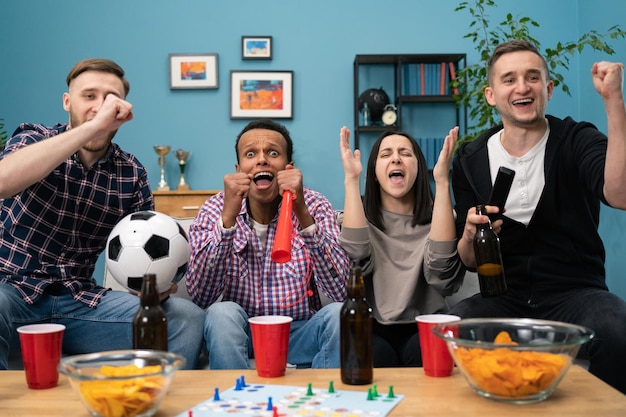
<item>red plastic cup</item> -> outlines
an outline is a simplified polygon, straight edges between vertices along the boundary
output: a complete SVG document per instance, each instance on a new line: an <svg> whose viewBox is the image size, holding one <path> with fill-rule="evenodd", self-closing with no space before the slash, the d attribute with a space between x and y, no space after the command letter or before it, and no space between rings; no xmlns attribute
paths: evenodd
<svg viewBox="0 0 626 417"><path fill-rule="evenodd" d="M421 351L422 360L424 371L427 376L438 377L446 377L452 374L454 363L447 346L444 340L436 336L433 332L433 328L440 323L446 323L460 320L459 316L444 314L429 314L425 315L420 315L416 317L418 328Z"/></svg>
<svg viewBox="0 0 626 417"><path fill-rule="evenodd" d="M32 389L45 389L57 386L59 374L57 369L62 353L62 340L65 326L60 324L33 324L19 327L17 330L19 334L22 356L28 387Z"/></svg>
<svg viewBox="0 0 626 417"><path fill-rule="evenodd" d="M284 375L286 368L289 343L290 325L293 319L287 316L271 315L249 318L249 322L251 327L253 347L257 373L261 377L279 377Z"/></svg>
<svg viewBox="0 0 626 417"><path fill-rule="evenodd" d="M279 215L275 239L271 255L272 260L277 263L285 263L291 260L291 247L293 223L292 218L293 194L289 191L284 191L283 193L281 209Z"/></svg>

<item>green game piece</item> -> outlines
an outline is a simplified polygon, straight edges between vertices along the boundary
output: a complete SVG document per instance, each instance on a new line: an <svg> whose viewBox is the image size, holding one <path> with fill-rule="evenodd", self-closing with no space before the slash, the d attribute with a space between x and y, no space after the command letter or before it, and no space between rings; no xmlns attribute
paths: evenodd
<svg viewBox="0 0 626 417"><path fill-rule="evenodd" d="M307 394L305 395L310 396L314 395L313 392L312 388L312 384L310 383L309 382L307 389Z"/></svg>
<svg viewBox="0 0 626 417"><path fill-rule="evenodd" d="M332 379L329 383L328 393L335 393L334 385Z"/></svg>
<svg viewBox="0 0 626 417"><path fill-rule="evenodd" d="M389 387L389 391L387 397L388 398L395 398L395 395L393 389L393 385L390 385Z"/></svg>
<svg viewBox="0 0 626 417"><path fill-rule="evenodd" d="M367 401L370 401L375 400L375 396L373 395L372 388L368 388Z"/></svg>
<svg viewBox="0 0 626 417"><path fill-rule="evenodd" d="M377 389L377 384L374 384L372 390L372 394L373 392L374 397L378 397L379 395Z"/></svg>

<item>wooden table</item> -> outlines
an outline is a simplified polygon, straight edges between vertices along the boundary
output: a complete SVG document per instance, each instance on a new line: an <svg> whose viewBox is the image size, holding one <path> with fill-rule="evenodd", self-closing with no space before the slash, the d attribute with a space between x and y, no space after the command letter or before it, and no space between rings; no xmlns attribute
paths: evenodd
<svg viewBox="0 0 626 417"><path fill-rule="evenodd" d="M393 385L395 394L404 394L405 398L391 412L390 416L476 416L480 417L525 416L575 417L616 416L623 417L626 413L626 396L595 377L579 366L572 366L554 394L543 402L524 405L511 405L484 399L473 392L456 369L449 378L434 378L425 376L421 368L400 368L374 369L374 381L382 392L387 392L389 385ZM202 370L177 372L167 395L160 407L156 417L176 416L202 401L212 398L216 387L223 391L234 386L237 378L244 374L247 383L260 383L305 386L310 383L316 388L327 388L331 379L336 389L347 389L367 392L368 386L349 386L341 384L338 369L302 370L288 369L285 377L266 379L257 377L256 371L216 371ZM28 390L23 371L0 371L0 416L89 417L86 410L64 376L60 377L59 386L45 390Z"/></svg>

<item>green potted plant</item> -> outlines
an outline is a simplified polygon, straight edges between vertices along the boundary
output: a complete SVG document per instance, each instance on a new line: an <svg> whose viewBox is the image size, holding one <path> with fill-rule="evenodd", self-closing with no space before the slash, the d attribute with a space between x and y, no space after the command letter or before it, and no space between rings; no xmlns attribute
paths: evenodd
<svg viewBox="0 0 626 417"><path fill-rule="evenodd" d="M605 40L626 37L626 31L621 30L619 25L612 26L603 34L593 30L581 35L577 41L563 43L559 41L555 47L542 49L540 44L530 33L531 28L540 26L538 22L528 16L514 17L511 13L507 14L505 20L496 25L490 24L487 10L496 6L495 0L474 0L472 1L462 1L454 11L467 11L472 18L469 26L471 31L463 37L472 40L479 55L479 62L468 66L458 71L457 78L452 86L458 89L457 103L467 107L470 121L466 134L459 139L459 144L468 140L472 140L490 127L499 123L499 116L495 108L489 105L484 96L483 92L487 84L487 63L495 47L502 42L513 39L519 39L526 40L536 45L543 54L548 64L555 86L567 94L571 95L569 88L565 83L561 71L569 69L570 56L580 52L587 47L611 55L616 53Z"/></svg>
<svg viewBox="0 0 626 417"><path fill-rule="evenodd" d="M5 129L4 119L0 117L0 151L3 149L5 144L8 139L8 135Z"/></svg>

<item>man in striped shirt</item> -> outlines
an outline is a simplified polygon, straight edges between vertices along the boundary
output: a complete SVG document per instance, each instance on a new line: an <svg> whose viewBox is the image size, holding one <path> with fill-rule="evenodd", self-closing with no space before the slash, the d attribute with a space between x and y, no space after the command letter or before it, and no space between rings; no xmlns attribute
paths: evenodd
<svg viewBox="0 0 626 417"><path fill-rule="evenodd" d="M292 161L293 143L287 128L273 121L261 120L249 123L238 136L235 147L237 156L236 172L224 176L224 190L205 202L190 228L191 255L186 281L189 292L200 307L207 308L204 333L209 353L209 364L212 369L245 369L249 367L249 357L253 357L248 318L261 315L284 315L292 317L288 362L300 367L339 368L339 312L345 293L351 261L338 243L339 228L335 212L325 196L303 186L302 172L294 167ZM290 261L278 264L271 259L282 195L286 191L293 193L292 234ZM318 288L334 302L321 308Z"/></svg>
<svg viewBox="0 0 626 417"><path fill-rule="evenodd" d="M139 306L139 298L126 292L111 291L97 285L93 277L96 261L116 223L130 213L155 208L145 169L134 156L121 150L112 140L118 128L133 118L132 106L125 99L130 87L122 68L112 61L101 59L87 59L76 64L67 76L68 91L63 96L63 107L69 114L69 123L52 127L35 124L22 124L14 133L0 156L0 369L7 369L9 352L20 352L16 328L25 324L51 322L66 325L63 346L65 355L106 350L132 348L132 319ZM195 304L180 298L169 298L163 304L169 323L169 350L186 356L188 368L194 366L202 345L202 326L204 314Z"/></svg>

